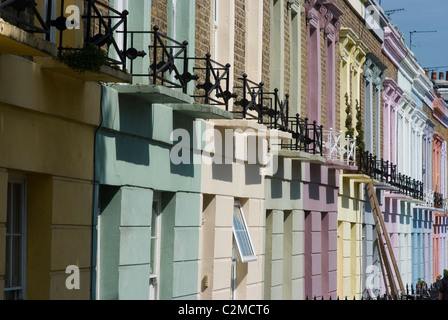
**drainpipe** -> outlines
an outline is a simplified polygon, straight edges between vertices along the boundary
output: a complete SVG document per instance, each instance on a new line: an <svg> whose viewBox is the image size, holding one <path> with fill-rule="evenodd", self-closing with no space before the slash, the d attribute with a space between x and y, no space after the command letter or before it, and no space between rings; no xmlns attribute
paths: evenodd
<svg viewBox="0 0 448 320"><path fill-rule="evenodd" d="M101 87L100 110L100 122L99 126L95 129L94 138L94 148L93 171L93 183L92 216L92 227L91 268L91 300L96 300L99 298L96 296L97 290L97 273L96 266L97 268L98 244L98 232L97 228L98 222L98 218L99 214L98 209L99 181L97 181L96 172L96 148L97 138L99 130L103 127L103 110L102 106L103 100L104 84L100 82L99 83Z"/></svg>

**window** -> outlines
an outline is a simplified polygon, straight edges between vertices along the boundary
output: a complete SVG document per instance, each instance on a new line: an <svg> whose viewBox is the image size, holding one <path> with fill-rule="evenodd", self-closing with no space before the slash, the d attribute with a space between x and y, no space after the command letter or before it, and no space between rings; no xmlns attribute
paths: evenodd
<svg viewBox="0 0 448 320"><path fill-rule="evenodd" d="M161 204L160 195L155 194L153 203L152 212L151 228L150 265L151 270L150 273L150 289L149 300L157 300L159 296L159 286L158 282L160 277L160 245L161 223Z"/></svg>
<svg viewBox="0 0 448 320"><path fill-rule="evenodd" d="M241 204L237 201L234 206L233 225L233 232L237 246L237 251L239 260L244 263L247 262L256 261L257 259L255 252L244 216Z"/></svg>
<svg viewBox="0 0 448 320"><path fill-rule="evenodd" d="M4 300L20 300L25 298L25 211L25 186L24 181L17 180L8 182L7 205L6 241L6 256L5 277Z"/></svg>

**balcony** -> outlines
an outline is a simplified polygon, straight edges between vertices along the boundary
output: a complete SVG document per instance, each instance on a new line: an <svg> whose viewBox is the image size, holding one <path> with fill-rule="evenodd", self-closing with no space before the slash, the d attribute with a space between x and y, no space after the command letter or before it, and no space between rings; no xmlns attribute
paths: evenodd
<svg viewBox="0 0 448 320"><path fill-rule="evenodd" d="M390 193L387 197L394 197L404 201L419 203L423 203L425 196L423 189L423 182L417 180L398 172L396 165L381 158L379 159L368 151L358 150L358 173L363 175L365 177L362 182L373 182L374 186L378 189L389 191Z"/></svg>
<svg viewBox="0 0 448 320"><path fill-rule="evenodd" d="M349 170L357 170L356 149L356 138L351 138L350 136L346 136L344 140L342 131L338 132L330 128L330 130L323 130L324 151L324 155L327 161L327 167L336 169Z"/></svg>
<svg viewBox="0 0 448 320"><path fill-rule="evenodd" d="M425 190L423 197L423 202L415 205L415 208L418 209L422 210L426 210L439 213L446 214L448 213L448 199L444 199L442 194L441 194L432 190Z"/></svg>
<svg viewBox="0 0 448 320"><path fill-rule="evenodd" d="M30 0L0 0L0 54L10 54L26 56L56 56L57 52L56 45L48 41L50 36L50 21L44 20L43 16L51 16L51 8L50 4L43 8L39 8L35 2Z"/></svg>
<svg viewBox="0 0 448 320"><path fill-rule="evenodd" d="M124 66L124 58L119 54L119 60L108 57L107 62L103 64L96 70L75 70L65 63L60 61L62 56L68 52L80 53L91 45L105 52L106 57L111 46L119 48L115 39L116 31L119 26L126 25L127 12L119 12L99 1L93 0L85 0L84 5L87 15L80 16L81 24L71 29L67 28L67 19L64 15L65 0L56 1L50 0L37 2L33 0L0 0L0 53L4 53L23 56L31 56L36 63L40 66L42 70L65 75L85 81L120 82L130 82L131 78L124 68L116 67L119 65ZM60 16L53 20L53 4L60 5L61 10ZM82 32L84 36L78 37L73 35L74 32ZM81 43L76 43L74 39L81 39ZM90 57L86 57L87 60L91 61Z"/></svg>

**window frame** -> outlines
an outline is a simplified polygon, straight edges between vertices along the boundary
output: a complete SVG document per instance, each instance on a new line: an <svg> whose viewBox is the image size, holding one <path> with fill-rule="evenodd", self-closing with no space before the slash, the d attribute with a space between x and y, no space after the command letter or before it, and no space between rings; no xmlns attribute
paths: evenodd
<svg viewBox="0 0 448 320"><path fill-rule="evenodd" d="M157 215L155 219L151 221L150 248L153 249L152 242L155 241L155 252L151 252L150 255L151 255L150 260L155 264L151 266L152 270L149 276L149 300L159 300L160 294L160 287L159 283L160 279L160 269L161 253L162 215L162 203L161 194L154 192L153 199L152 209L156 208L155 213ZM151 286L153 286L155 293L155 297L151 297ZM153 226L153 221L157 225ZM155 230L155 233L153 237L153 230Z"/></svg>
<svg viewBox="0 0 448 320"><path fill-rule="evenodd" d="M19 286L7 286L8 281L7 277L12 277L12 272L9 276L5 268L4 292L3 294L6 301L8 292L18 292L18 293L13 300L19 299L24 300L26 299L26 237L27 230L26 225L26 200L27 196L26 189L26 182L24 178L9 178L7 184L7 201L13 203L13 193L9 191L10 185L19 184L21 187L21 210L20 217L21 221L20 230L20 236L21 240L20 247L20 276L21 280ZM8 237L14 237L14 232L8 233L8 226L12 227L14 221L10 219L14 216L10 212L10 208L7 207L6 217L7 216L5 235L5 245L8 245ZM6 263L10 263L10 273L12 269L12 262L14 254L12 248L12 241L11 241L9 253L9 257L7 254L7 248L5 248L5 266L6 268Z"/></svg>
<svg viewBox="0 0 448 320"><path fill-rule="evenodd" d="M233 220L232 229L234 238L236 245L237 256L239 261L243 263L253 262L257 260L257 256L250 234L248 226L246 222L242 205L239 201L235 201L234 205L233 216ZM241 239L236 234L241 231L244 232L246 240L252 254L243 254ZM235 219L237 218L240 220L243 230L236 230L235 225ZM235 216L237 211L239 213L239 217Z"/></svg>

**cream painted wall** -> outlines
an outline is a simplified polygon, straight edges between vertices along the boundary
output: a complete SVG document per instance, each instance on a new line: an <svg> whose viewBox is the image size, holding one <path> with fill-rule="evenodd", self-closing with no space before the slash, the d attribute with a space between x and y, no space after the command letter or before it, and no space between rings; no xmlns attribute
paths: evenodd
<svg viewBox="0 0 448 320"><path fill-rule="evenodd" d="M246 263L237 263L237 286L235 294L237 299L261 299L263 295L263 266L264 244L264 178L261 174L261 163L251 165L244 162L240 159L248 159L251 148L247 148L249 141L247 135L243 133L234 138L238 143L235 148L241 147L238 158L232 156L227 158L228 164L214 164L211 158L215 155L223 153L216 143L206 146L205 151L212 153L202 155L202 184L203 202L202 225L200 229L200 274L199 278L201 291L199 299L231 299L231 280L233 227L233 208L236 200L241 202L246 220L257 257L257 261ZM208 141L218 141L218 130ZM258 147L264 148L267 144L265 138ZM209 285L206 289L203 280L208 277ZM208 129L213 128L212 124L208 123ZM213 239L211 242L206 239ZM235 123L233 119L230 123Z"/></svg>

